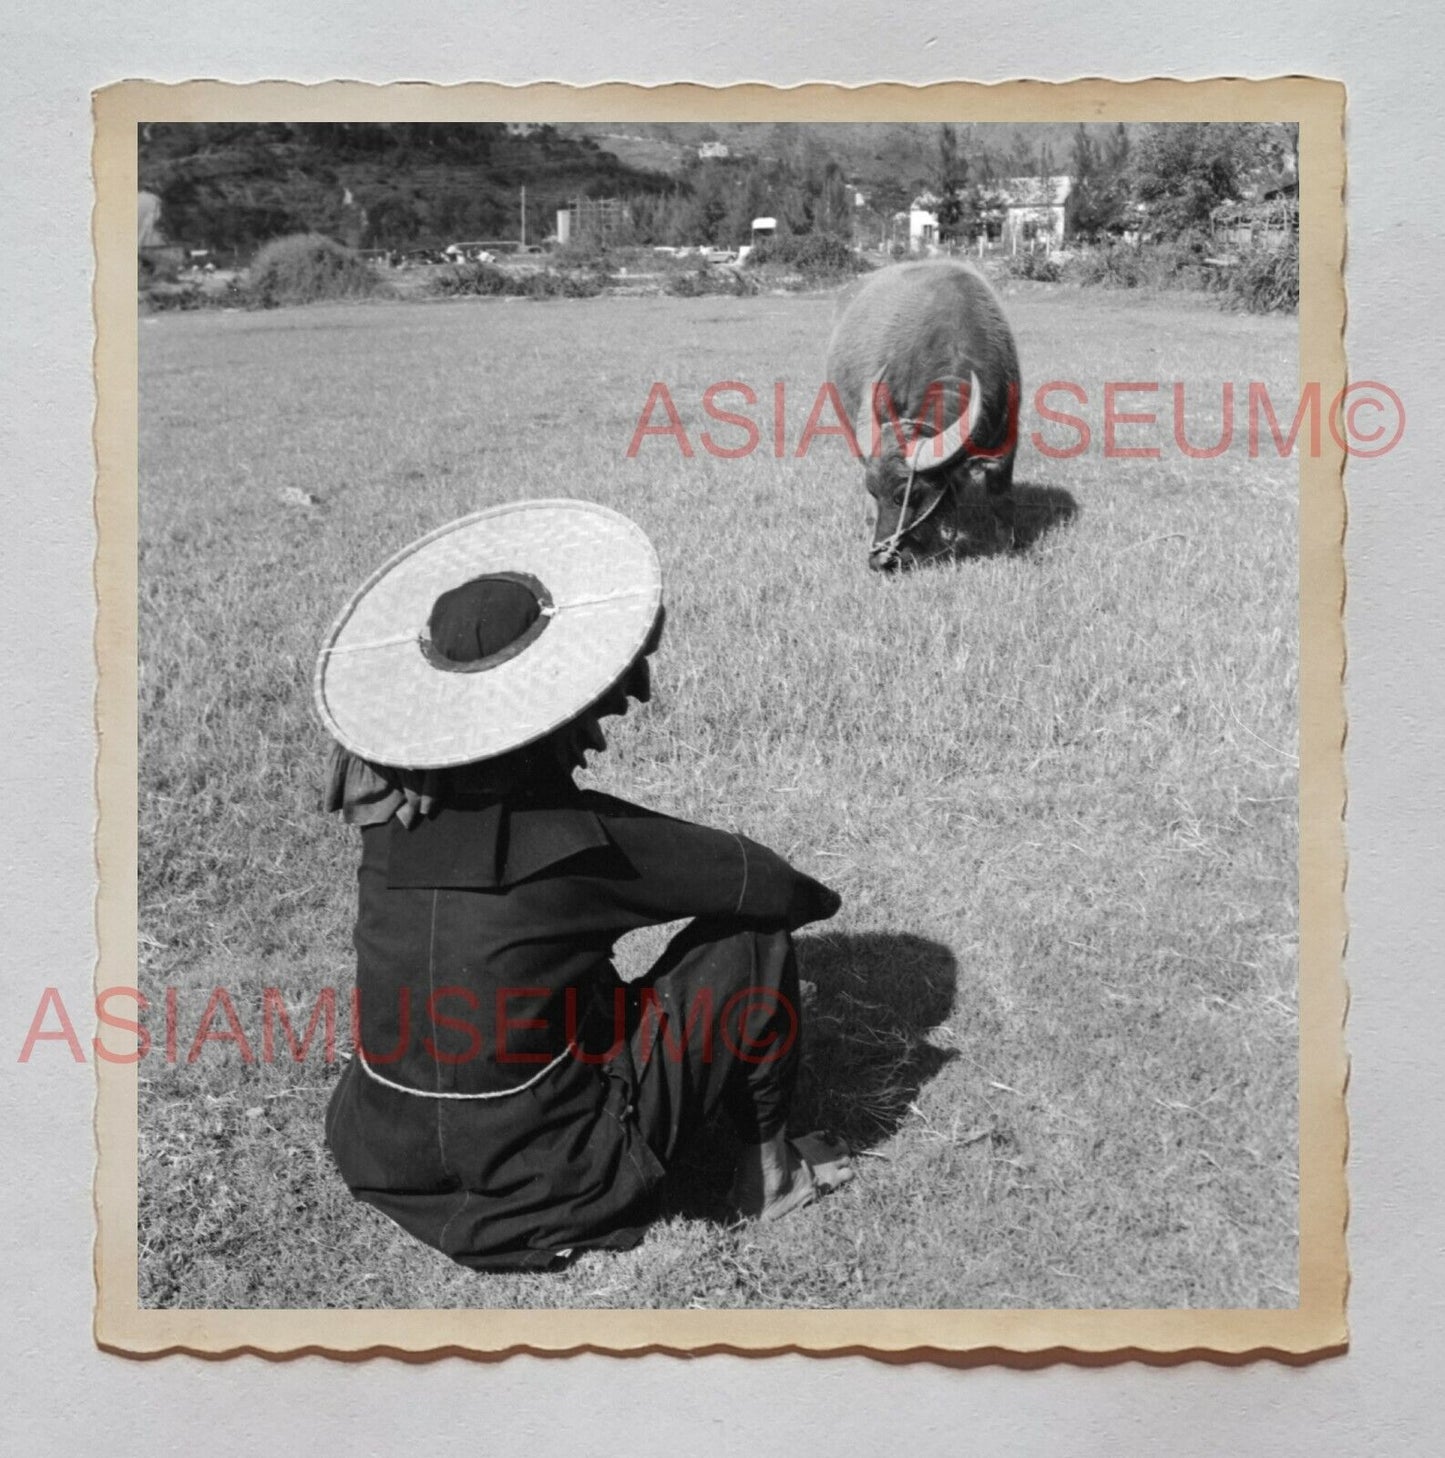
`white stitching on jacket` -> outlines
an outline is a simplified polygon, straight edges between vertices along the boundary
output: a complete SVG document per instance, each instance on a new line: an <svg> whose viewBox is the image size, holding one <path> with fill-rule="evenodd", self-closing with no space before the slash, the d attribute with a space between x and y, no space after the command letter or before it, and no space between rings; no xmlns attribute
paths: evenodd
<svg viewBox="0 0 1445 1458"><path fill-rule="evenodd" d="M742 882L737 904L734 915L740 915L743 909L748 883L748 860L746 847L741 836L736 832L730 832L737 843L743 859L743 871Z"/></svg>
<svg viewBox="0 0 1445 1458"><path fill-rule="evenodd" d="M570 1042L565 1049L527 1081L505 1090L474 1092L442 1091L427 1091L407 1086L388 1079L377 1071L366 1061L359 1048L355 1050L357 1060L368 1075L377 1082L394 1090L418 1097L442 1100L485 1100L509 1097L533 1086L560 1064L566 1057L576 1051L576 1042Z"/></svg>

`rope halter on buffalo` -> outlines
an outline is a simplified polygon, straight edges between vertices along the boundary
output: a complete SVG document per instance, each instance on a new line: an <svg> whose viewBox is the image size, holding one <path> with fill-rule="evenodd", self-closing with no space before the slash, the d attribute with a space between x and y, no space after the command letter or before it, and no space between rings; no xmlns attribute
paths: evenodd
<svg viewBox="0 0 1445 1458"><path fill-rule="evenodd" d="M908 472L896 528L890 535L873 545L870 555L881 561L896 557L898 546L917 531L937 509L953 483L946 479L930 503L911 521L907 518L916 476L937 471L950 464L973 443L973 435L981 414L982 394L976 374L970 373L967 406L947 429L934 436L923 436L915 433L904 448L903 455ZM869 417L877 428L875 383L869 390ZM923 423L919 418L907 421L917 431Z"/></svg>

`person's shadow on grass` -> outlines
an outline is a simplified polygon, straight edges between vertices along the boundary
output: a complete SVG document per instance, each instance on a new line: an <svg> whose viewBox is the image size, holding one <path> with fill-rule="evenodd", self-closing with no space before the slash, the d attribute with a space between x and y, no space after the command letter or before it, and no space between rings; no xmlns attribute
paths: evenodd
<svg viewBox="0 0 1445 1458"><path fill-rule="evenodd" d="M958 1053L928 1042L928 1032L948 1019L955 998L957 962L944 945L909 933L823 934L799 938L797 945L804 992L801 1020L802 1065L789 1124L793 1133L821 1129L842 1139L856 1155L888 1139L905 1120L921 1089ZM725 1222L735 1217L726 1199L738 1146L723 1119L704 1138L686 1147L670 1169L663 1195L665 1213Z"/></svg>

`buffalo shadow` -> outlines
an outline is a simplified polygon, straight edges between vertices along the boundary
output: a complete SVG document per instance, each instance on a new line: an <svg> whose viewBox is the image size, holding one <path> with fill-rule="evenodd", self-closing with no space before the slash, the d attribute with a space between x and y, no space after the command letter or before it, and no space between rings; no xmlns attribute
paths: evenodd
<svg viewBox="0 0 1445 1458"><path fill-rule="evenodd" d="M902 1125L921 1090L959 1053L928 1042L929 1031L947 1021L954 1004L958 971L954 954L944 945L909 933L824 934L800 937L796 944L804 988L800 1015L802 1060L789 1121L792 1134L821 1129L842 1139L855 1154L884 1142ZM671 1164L662 1194L664 1213L725 1223L736 1217L727 1199L739 1145L725 1118L718 1119L696 1139L684 1144Z"/></svg>

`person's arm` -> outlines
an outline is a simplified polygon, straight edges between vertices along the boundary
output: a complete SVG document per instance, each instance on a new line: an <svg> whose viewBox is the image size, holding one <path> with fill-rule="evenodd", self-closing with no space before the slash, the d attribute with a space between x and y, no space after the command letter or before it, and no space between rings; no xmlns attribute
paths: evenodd
<svg viewBox="0 0 1445 1458"><path fill-rule="evenodd" d="M835 915L842 902L837 893L757 842L736 833L705 827L616 803L600 814L604 829L631 872L607 879L607 894L638 925L695 917L729 917L761 926L784 926L791 930Z"/></svg>

